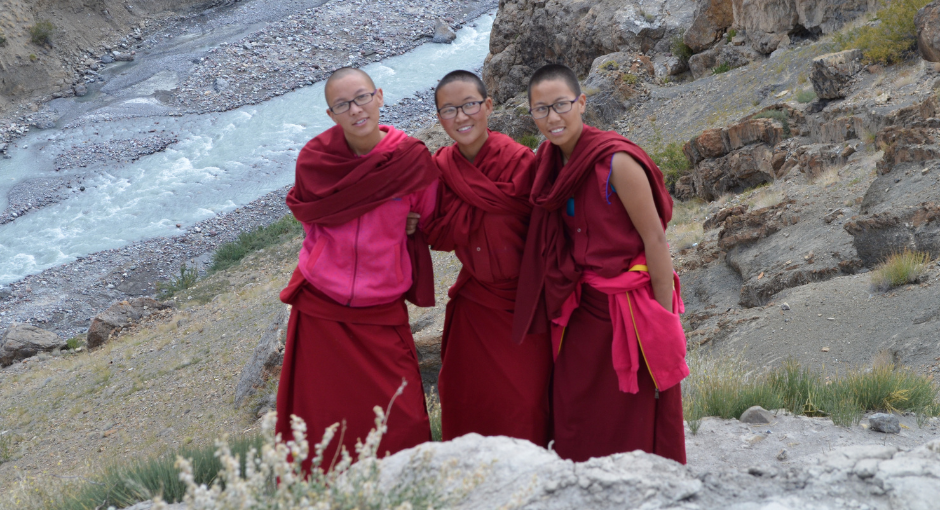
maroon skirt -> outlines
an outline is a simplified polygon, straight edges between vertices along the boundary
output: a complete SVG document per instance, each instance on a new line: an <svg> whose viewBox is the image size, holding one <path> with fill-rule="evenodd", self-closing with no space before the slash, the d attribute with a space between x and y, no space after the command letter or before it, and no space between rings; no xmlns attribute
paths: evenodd
<svg viewBox="0 0 940 510"><path fill-rule="evenodd" d="M554 449L562 458L580 462L590 458L637 450L656 454L684 464L686 460L681 394L681 387L677 385L665 391L657 392L653 381L644 363L638 373L639 392L633 395L619 391L617 375L613 368L612 351L613 328L606 294L584 285L579 308L574 311L566 328L559 354L555 362L553 381Z"/></svg>
<svg viewBox="0 0 940 510"><path fill-rule="evenodd" d="M403 394L397 397L388 417L388 429L379 446L380 457L431 440L430 429L414 341L410 331L407 312L403 299L385 305L357 308L341 306L305 281L298 271L281 295L282 301L292 305L287 334L285 352L277 398L277 431L285 441L291 439L290 416L297 415L306 421L308 440L312 446L320 441L326 428L335 423L342 424L324 456L322 467L328 468L333 461L343 425L342 444L354 459L357 439L364 442L369 431L375 427L375 405L386 411L403 378L408 383ZM304 470L310 470L310 459L304 462Z"/></svg>
<svg viewBox="0 0 940 510"><path fill-rule="evenodd" d="M515 281L501 289L480 283L471 278L466 280L447 305L442 342L442 366L439 378L439 389L442 411L442 436L446 441L472 432L487 436L505 436L528 440L539 446L547 446L550 436L549 386L552 368L550 337L546 335L530 335L520 346L511 341L513 298L515 294Z"/></svg>

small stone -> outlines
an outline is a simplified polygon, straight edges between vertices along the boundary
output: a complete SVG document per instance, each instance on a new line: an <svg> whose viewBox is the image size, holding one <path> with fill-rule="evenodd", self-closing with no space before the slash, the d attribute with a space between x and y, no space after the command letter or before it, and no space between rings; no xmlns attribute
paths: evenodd
<svg viewBox="0 0 940 510"><path fill-rule="evenodd" d="M788 453L786 449L782 449L776 456L776 457L778 461L783 461L787 459L788 457Z"/></svg>
<svg viewBox="0 0 940 510"><path fill-rule="evenodd" d="M886 433L896 434L900 433L900 426L898 417L896 415L884 413L879 413L872 415L869 419L869 423L871 426L871 430Z"/></svg>
<svg viewBox="0 0 940 510"><path fill-rule="evenodd" d="M820 350L823 352L829 352L830 350L830 348L828 347L824 347Z"/></svg>
<svg viewBox="0 0 940 510"><path fill-rule="evenodd" d="M772 423L774 415L760 406L752 406L743 413L739 419L742 423L757 424L767 424Z"/></svg>
<svg viewBox="0 0 940 510"><path fill-rule="evenodd" d="M781 307L782 310L786 311L791 309L789 305L786 302L782 304Z"/></svg>

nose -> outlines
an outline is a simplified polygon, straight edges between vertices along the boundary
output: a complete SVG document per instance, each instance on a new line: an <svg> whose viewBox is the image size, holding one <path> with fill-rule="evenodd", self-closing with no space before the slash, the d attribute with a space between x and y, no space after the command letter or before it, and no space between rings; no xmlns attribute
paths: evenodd
<svg viewBox="0 0 940 510"><path fill-rule="evenodd" d="M546 120L552 120L552 119L553 114L557 119L561 119L561 115L557 113L557 111L553 108L555 107L549 107L548 116L547 114Z"/></svg>
<svg viewBox="0 0 940 510"><path fill-rule="evenodd" d="M457 112L455 118L455 120L459 120L462 115L465 119L471 117L465 113L463 109L464 108L457 108Z"/></svg>
<svg viewBox="0 0 940 510"><path fill-rule="evenodd" d="M348 113L351 115L353 115L358 112L362 110L362 107L354 102L350 102Z"/></svg>

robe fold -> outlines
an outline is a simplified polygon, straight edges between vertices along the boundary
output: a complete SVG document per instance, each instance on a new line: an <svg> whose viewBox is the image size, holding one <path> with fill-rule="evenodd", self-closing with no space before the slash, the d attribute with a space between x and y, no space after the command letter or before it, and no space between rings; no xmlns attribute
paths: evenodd
<svg viewBox="0 0 940 510"><path fill-rule="evenodd" d="M369 243L390 243L405 251L404 221L409 207L440 175L423 144L390 127L380 127L388 133L371 152L361 157L352 154L338 125L308 142L298 157L296 183L286 199L289 207L308 233L318 237L311 250L305 243L297 268L280 298L292 306L277 400L278 421L275 429L285 441L291 438L290 415L305 419L310 444L318 443L326 427L339 422L345 431L336 435L320 466L326 469L331 465L340 443L355 458L355 446L374 426L374 406L386 409L403 379L408 382L403 394L397 397L389 413L388 429L379 446L380 454L393 453L430 440L430 429L416 352L404 299L405 294L418 305L431 306L434 294L430 253L423 239L407 243L412 271L409 275L399 252L376 251ZM365 298L368 305L355 306L356 291ZM308 458L303 468L311 468Z"/></svg>
<svg viewBox="0 0 940 510"><path fill-rule="evenodd" d="M548 335L534 335L517 344L510 339L521 258L531 208L528 199L532 173L533 152L501 133L489 132L487 140L471 164L455 145L439 150L433 159L441 170L444 185L439 188L435 218L427 227L429 241L435 250L454 250L463 267L449 295L442 341L442 366L439 379L443 438L447 440L472 432L484 435L501 435L528 440L545 447L550 439L549 384L552 362Z"/></svg>
<svg viewBox="0 0 940 510"><path fill-rule="evenodd" d="M639 449L685 463L684 434L680 386L673 381L668 389L657 390L648 363L666 360L670 366L653 365L654 373L680 374L674 380L682 379L684 344L676 366L676 356L663 356L661 339L643 334L642 349L624 333L636 324L613 324L634 316L619 312L619 299L602 291L628 271L643 254L643 241L610 183L614 154L624 151L643 168L651 184L653 199L664 230L671 216L672 200L665 188L661 172L643 150L620 135L585 126L567 164L563 164L560 148L546 142L538 150L536 174L531 197L534 207L522 267L513 336L518 341L524 334L542 331L548 321L566 324L564 331L554 331L559 344L552 382L554 447L561 457L578 461ZM671 323L669 328L650 328L676 332Z"/></svg>

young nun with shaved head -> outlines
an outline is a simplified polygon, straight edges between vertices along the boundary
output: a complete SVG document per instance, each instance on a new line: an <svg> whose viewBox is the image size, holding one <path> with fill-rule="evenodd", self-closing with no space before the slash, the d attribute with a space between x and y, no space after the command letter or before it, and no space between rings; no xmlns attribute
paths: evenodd
<svg viewBox="0 0 940 510"><path fill-rule="evenodd" d="M672 213L672 201L664 185L662 173L642 149L617 133L602 131L582 123L586 100L572 71L563 65L547 65L532 75L528 90L531 116L547 140L538 149L531 197L534 208L522 263L513 335L518 341L526 332L538 332L551 320L552 349L555 359L552 388L554 449L561 457L577 461L637 449L686 463L680 382L689 372L685 361L686 341L678 314L683 311L678 278L674 271L664 231Z"/></svg>
<svg viewBox="0 0 940 510"><path fill-rule="evenodd" d="M468 71L453 71L440 80L435 92L439 122L455 143L436 152L434 160L442 174L435 217L426 228L432 247L437 250L454 251L463 266L449 294L441 347L442 363L439 379L443 439L448 440L472 432L484 435L500 435L524 439L544 447L549 441L549 382L552 364L548 335L527 337L521 344L514 344L510 338L522 252L532 207L529 202L534 155L531 150L503 134L488 130L488 117L494 108L481 79Z"/></svg>
<svg viewBox="0 0 940 510"><path fill-rule="evenodd" d="M423 143L390 126L378 124L384 95L364 71L347 67L334 72L325 84L326 112L336 125L309 141L298 155L295 184L286 200L294 216L303 224L306 236L299 254L298 265L287 287L281 293L281 301L292 305L277 401L278 420L276 430L285 441L291 439L290 415L303 417L312 443L318 442L325 429L336 422L345 426L324 454L323 468L330 466L339 443L354 456L356 440L364 440L374 425L374 406L387 407L404 379L407 383L404 393L395 397L379 452L393 453L431 439L416 350L404 301L405 297L419 306L433 306L434 296L430 251L421 231L406 237L406 222L410 212L429 219L432 215L439 173ZM303 468L311 469L309 458Z"/></svg>

